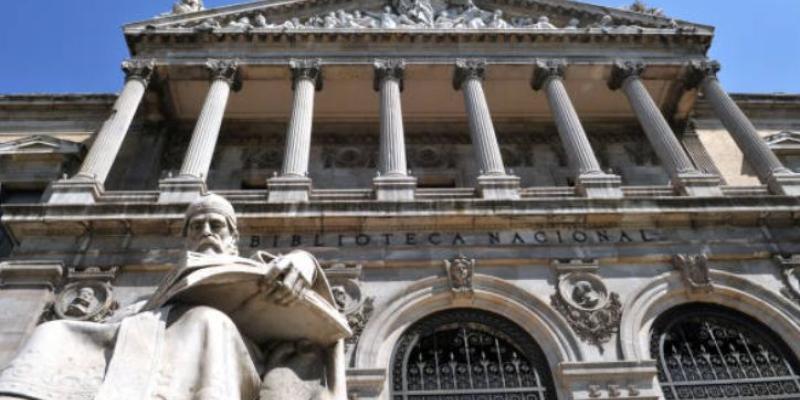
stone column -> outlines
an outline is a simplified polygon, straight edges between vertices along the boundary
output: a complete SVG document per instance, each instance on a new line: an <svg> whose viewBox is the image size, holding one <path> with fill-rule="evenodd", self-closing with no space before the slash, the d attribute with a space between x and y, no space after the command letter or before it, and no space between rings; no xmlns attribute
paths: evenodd
<svg viewBox="0 0 800 400"><path fill-rule="evenodd" d="M206 65L210 72L211 84L196 124L180 170L179 177L169 178L160 183L160 202L186 202L206 191L206 180L209 171L231 89L238 90L240 85L238 74L239 67L238 62L230 60L209 60Z"/></svg>
<svg viewBox="0 0 800 400"><path fill-rule="evenodd" d="M482 86L486 65L484 61L468 60L458 60L456 66L453 83L455 89L463 92L472 145L480 168L480 175L478 179L478 188L483 198L490 199L510 199L519 198L519 178L506 174L499 146Z"/></svg>
<svg viewBox="0 0 800 400"><path fill-rule="evenodd" d="M416 183L416 179L408 175L401 98L401 92L403 88L403 76L405 65L403 61L381 60L374 63L375 70L374 89L380 93L380 139L379 176L373 180L377 200L394 201L413 200Z"/></svg>
<svg viewBox="0 0 800 400"><path fill-rule="evenodd" d="M573 172L578 192L586 197L609 198L622 198L621 181L620 176L607 174L602 171L579 118L563 83L563 79L566 66L564 62L559 60L537 61L534 71L532 86L534 90L544 89L562 142L566 152L570 166Z"/></svg>
<svg viewBox="0 0 800 400"><path fill-rule="evenodd" d="M648 92L640 76L645 68L644 64L632 61L616 62L608 86L613 90L621 89L625 94L651 145L670 177L673 185L680 192L687 195L706 197L723 195L719 186L720 177L702 173L696 169L682 147L662 113Z"/></svg>
<svg viewBox="0 0 800 400"><path fill-rule="evenodd" d="M758 133L755 127L734 101L725 91L717 78L717 74L720 69L720 64L716 60L690 63L687 84L688 89L699 88L711 105L715 113L739 147L748 163L752 166L762 183L767 184L770 190L776 194L795 196L800 195L800 175L793 172L784 166Z"/></svg>
<svg viewBox="0 0 800 400"><path fill-rule="evenodd" d="M314 107L314 99L315 91L322 89L322 81L320 65L318 60L290 60L290 66L293 78L293 84L294 96L291 116L288 127L285 152L280 176L269 179L267 183L269 191L268 202L309 202L311 187L311 181L308 175Z"/></svg>
<svg viewBox="0 0 800 400"><path fill-rule="evenodd" d="M142 100L155 67L153 60L128 60L121 65L126 77L126 82L113 107L112 112L99 131L78 173L71 179L55 182L51 187L51 194L47 202L53 203L72 204L92 203L103 191L105 182Z"/></svg>
<svg viewBox="0 0 800 400"><path fill-rule="evenodd" d="M38 324L39 320L47 305L53 301L53 293L55 286L59 284L63 274L63 267L61 263L32 261L7 261L0 264L0 303L4 305L3 309L0 313L0 369L13 358L19 349Z"/></svg>

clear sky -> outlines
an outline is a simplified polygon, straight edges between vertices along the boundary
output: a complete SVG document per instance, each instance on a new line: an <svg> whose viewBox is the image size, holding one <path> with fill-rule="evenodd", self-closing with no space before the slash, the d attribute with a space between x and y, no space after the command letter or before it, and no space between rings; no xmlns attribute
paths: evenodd
<svg viewBox="0 0 800 400"><path fill-rule="evenodd" d="M118 65L128 54L120 28L125 23L146 19L171 9L172 0L5 0L3 21L0 25L0 93L117 92L121 86L123 78ZM800 0L648 0L648 4L665 10L672 17L715 26L718 31L710 54L724 65L720 76L727 90L733 92L773 92L800 93ZM618 6L629 4L634 0L590 0L595 4ZM237 3L241 0L205 0L206 6L211 7Z"/></svg>

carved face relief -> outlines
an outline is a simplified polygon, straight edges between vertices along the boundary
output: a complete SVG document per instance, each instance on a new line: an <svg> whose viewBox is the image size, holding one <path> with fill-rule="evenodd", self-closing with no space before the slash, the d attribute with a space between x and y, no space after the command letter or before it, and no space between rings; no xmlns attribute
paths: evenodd
<svg viewBox="0 0 800 400"><path fill-rule="evenodd" d="M593 273L577 271L565 273L560 276L557 287L557 293L551 297L551 303L566 319L579 337L597 346L602 351L602 344L607 343L618 330L621 319L621 305L617 294L609 292L602 280L599 276Z"/></svg>
<svg viewBox="0 0 800 400"><path fill-rule="evenodd" d="M99 321L110 313L114 309L111 289L109 285L103 282L97 281L82 281L67 285L59 294L56 299L54 306L54 310L57 317L63 319L82 321Z"/></svg>
<svg viewBox="0 0 800 400"><path fill-rule="evenodd" d="M574 272L563 275L560 280L558 285L558 289L563 299L576 308L589 311L598 309L603 307L608 299L608 294L604 284L596 275L588 273L578 272Z"/></svg>
<svg viewBox="0 0 800 400"><path fill-rule="evenodd" d="M186 247L191 251L209 255L218 254L224 254L235 255L239 252L236 249L236 240L225 216L218 213L209 212L194 215L189 221L187 225L187 230Z"/></svg>

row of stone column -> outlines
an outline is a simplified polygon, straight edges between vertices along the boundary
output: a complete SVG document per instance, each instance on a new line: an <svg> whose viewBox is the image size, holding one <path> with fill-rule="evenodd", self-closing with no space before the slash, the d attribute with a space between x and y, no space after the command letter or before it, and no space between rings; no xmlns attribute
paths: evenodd
<svg viewBox="0 0 800 400"><path fill-rule="evenodd" d="M646 65L633 61L619 61L614 64L608 88L625 94L648 139L678 191L691 196L721 196L720 177L703 173L694 166L655 102L647 91L641 77ZM535 63L532 84L534 91L543 90L547 98L579 192L587 197L610 198L621 197L620 178L602 171L563 82L566 66L562 60L546 60ZM100 192L140 103L154 69L153 63L148 61L129 61L122 66L128 78L111 115L101 129L78 174L71 179L54 184L50 202L87 202L86 193L94 197ZM182 201L203 191L230 93L240 85L238 77L239 65L235 61L213 60L207 63L212 82L197 122L178 177L167 179L160 184L164 201ZM275 202L308 202L311 185L308 173L315 91L322 88L321 68L317 60L291 61L294 95L287 136L284 160L280 176L268 180L269 200ZM463 93L473 149L480 168L478 190L486 199L511 199L519 197L519 178L506 173L500 149L482 86L487 64L479 60L461 60L456 63L453 85ZM375 62L375 90L380 92L380 151L379 174L374 183L378 200L413 200L416 181L407 171L401 98L404 67L403 61L385 60ZM715 76L720 67L714 62L691 63L687 89L700 88L761 179L775 194L800 195L800 178L782 165L758 134L754 126L721 87Z"/></svg>

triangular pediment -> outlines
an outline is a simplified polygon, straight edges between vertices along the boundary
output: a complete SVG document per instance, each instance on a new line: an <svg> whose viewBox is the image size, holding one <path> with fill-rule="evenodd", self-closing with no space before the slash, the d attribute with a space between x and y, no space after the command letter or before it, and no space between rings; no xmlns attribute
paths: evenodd
<svg viewBox="0 0 800 400"><path fill-rule="evenodd" d="M0 143L0 155L44 154L49 154L56 153L60 154L77 153L81 151L81 144L49 136L39 135L34 135L3 143Z"/></svg>
<svg viewBox="0 0 800 400"><path fill-rule="evenodd" d="M126 33L138 33L144 31L186 30L232 32L242 31L299 30L485 30L508 29L552 31L563 30L600 30L606 33L633 33L656 29L673 29L677 31L714 31L711 27L673 20L660 15L653 15L565 0L473 0L293 0L286 1L265 0L210 9L193 8L195 0L180 0L173 13L150 20L131 24L125 27ZM180 8L181 3L186 3L184 8Z"/></svg>
<svg viewBox="0 0 800 400"><path fill-rule="evenodd" d="M781 132L764 137L765 141L772 150L776 152L796 152L800 153L800 132L782 131Z"/></svg>

